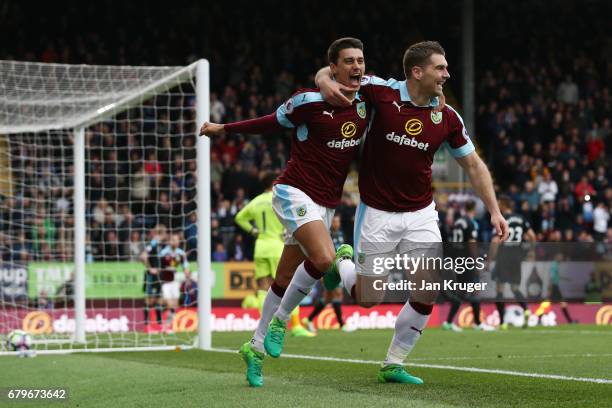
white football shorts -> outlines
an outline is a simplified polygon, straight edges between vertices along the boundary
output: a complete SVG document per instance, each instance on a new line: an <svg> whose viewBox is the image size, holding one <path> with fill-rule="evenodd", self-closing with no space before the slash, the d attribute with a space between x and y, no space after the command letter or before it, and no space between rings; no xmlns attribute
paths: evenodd
<svg viewBox="0 0 612 408"><path fill-rule="evenodd" d="M273 198L272 202L273 208L287 232L285 239L285 245L297 245L298 243L293 235L298 228L307 223L318 220L323 221L328 231L330 229L335 209L325 207L316 203L304 192L292 186L281 184L276 184L273 188Z"/></svg>
<svg viewBox="0 0 612 408"><path fill-rule="evenodd" d="M166 282L162 283L162 298L166 300L178 300L180 296L180 287L179 282L175 281L170 282Z"/></svg>
<svg viewBox="0 0 612 408"><path fill-rule="evenodd" d="M438 213L435 208L433 200L430 205L420 210L412 212L389 212L376 209L368 206L362 202L357 206L354 229L355 259L356 270L358 274L371 276L380 274L380 259L393 258L398 254L407 254L411 256L437 256L441 247L441 236L438 224ZM375 262L379 267L375 272Z"/></svg>

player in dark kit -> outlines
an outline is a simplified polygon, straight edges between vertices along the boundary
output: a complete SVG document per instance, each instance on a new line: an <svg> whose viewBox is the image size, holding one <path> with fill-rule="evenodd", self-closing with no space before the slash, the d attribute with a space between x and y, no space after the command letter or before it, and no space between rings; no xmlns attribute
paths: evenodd
<svg viewBox="0 0 612 408"><path fill-rule="evenodd" d="M478 251L477 242L479 227L475 218L476 208L474 201L468 201L465 205L465 214L457 219L453 224L449 240L451 243L448 248L448 256L453 257L457 257L474 258L478 256ZM451 305L446 321L442 325L442 329L458 332L463 330L453 323L454 318L460 307L462 302L469 302L472 307L474 322L474 330L491 331L495 328L480 321L480 301L476 293L465 293L461 291L444 291L444 295L449 301ZM457 274L455 279L459 282L471 283L479 281L479 271L473 267L460 274Z"/></svg>
<svg viewBox="0 0 612 408"><path fill-rule="evenodd" d="M162 326L162 315L163 307L161 300L162 283L160 279L161 263L159 254L164 246L167 232L166 227L162 224L158 224L153 231L153 237L145 249L141 256L146 268L144 279L145 302L144 311L145 332L155 332L149 324L150 307L154 306L158 326Z"/></svg>
<svg viewBox="0 0 612 408"><path fill-rule="evenodd" d="M247 380L252 387L264 385L261 370L265 351L273 357L278 357L281 353L287 321L298 302L290 306L296 298L305 296L315 282L323 276L327 270L335 268L335 260L340 257L353 257L351 246L343 245L336 251L330 238L329 229L336 206L340 203L343 187L350 165L358 150L369 121L369 108L357 90L365 69L363 45L359 39L343 38L333 42L328 49L328 57L330 68L338 81L355 89L346 95L351 101L349 106L342 108L335 107L325 102L318 89L301 89L272 114L264 117L231 124L219 124L205 123L200 130L200 135L215 136L222 135L227 132L255 134L277 132L285 128L293 129L291 156L286 168L276 181L273 190L273 208L288 233L274 281L266 296L257 329L250 343L245 343L240 352L247 365ZM292 287L288 287L290 281L298 283Z"/></svg>
<svg viewBox="0 0 612 408"><path fill-rule="evenodd" d="M519 287L521 283L521 261L525 259L526 251L521 244L524 242L535 242L536 238L535 234L531 227L529 221L519 214L513 213L513 202L511 198L507 196L502 196L499 201L501 209L508 222L509 237L507 241L502 244L497 236L493 238L490 251L489 262L495 261L495 266L492 273L492 278L496 283L497 298L496 305L499 315L501 329L507 329L508 325L504 321L505 314L504 291L505 286L509 285L515 299L523 309L524 317L524 327L527 327L528 320L531 313L527 305L525 297Z"/></svg>
<svg viewBox="0 0 612 408"><path fill-rule="evenodd" d="M376 282L389 276L389 270L377 271L375 262L401 257L439 257L441 236L438 226L438 215L433 201L432 166L435 153L441 148L446 148L468 175L476 194L482 199L491 215L491 222L501 240L507 238L507 224L498 207L491 177L487 167L477 154L459 114L449 105L437 111L433 109L443 94L443 85L450 77L444 49L436 41L425 41L408 46L403 59L405 81L366 76L362 79L360 91L373 106L375 114L365 142L360 164L359 185L361 200L355 218L355 241L356 263L349 259L338 261L338 273L326 275L325 282L328 289L340 281L360 305L371 306L384 300L385 290L376 290ZM422 384L422 379L411 375L404 369L403 363L422 334L430 317L438 291L425 289L411 292L396 321L395 332L378 377L379 382L392 382ZM326 69L321 69L316 77L316 83L331 101L340 94L338 84L333 81ZM438 280L439 271L418 268L410 274L422 287Z"/></svg>

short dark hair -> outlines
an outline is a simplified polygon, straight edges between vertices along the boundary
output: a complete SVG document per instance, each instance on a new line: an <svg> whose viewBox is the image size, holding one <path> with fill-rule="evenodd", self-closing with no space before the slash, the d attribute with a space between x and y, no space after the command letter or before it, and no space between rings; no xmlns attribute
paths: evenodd
<svg viewBox="0 0 612 408"><path fill-rule="evenodd" d="M500 195L498 199L499 204L509 211L512 211L514 206L514 202L510 196L503 194L505 195Z"/></svg>
<svg viewBox="0 0 612 408"><path fill-rule="evenodd" d="M364 47L362 41L356 38L349 37L345 37L336 40L330 45L327 52L328 62L336 64L341 50L349 48L355 48L359 49L363 51Z"/></svg>
<svg viewBox="0 0 612 408"><path fill-rule="evenodd" d="M405 52L403 58L403 67L406 78L410 78L411 69L415 66L419 66L423 67L428 61L432 54L438 54L445 55L445 52L442 46L436 41L421 41L423 42L416 43L410 46Z"/></svg>
<svg viewBox="0 0 612 408"><path fill-rule="evenodd" d="M274 182L276 178L276 176L273 172L269 172L265 174L262 179L262 183L265 190L266 189L272 188Z"/></svg>
<svg viewBox="0 0 612 408"><path fill-rule="evenodd" d="M467 212L474 210L476 207L476 205L475 201L471 200L467 200L465 203L465 208Z"/></svg>

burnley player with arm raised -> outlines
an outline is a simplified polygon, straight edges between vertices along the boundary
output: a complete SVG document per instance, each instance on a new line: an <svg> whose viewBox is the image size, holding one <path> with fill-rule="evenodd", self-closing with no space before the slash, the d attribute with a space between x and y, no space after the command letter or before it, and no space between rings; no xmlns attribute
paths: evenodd
<svg viewBox="0 0 612 408"><path fill-rule="evenodd" d="M343 187L350 165L358 149L369 121L368 107L357 91L365 66L362 42L353 38L343 38L333 42L327 51L331 72L339 82L353 89L346 94L350 105L339 108L326 103L318 89L301 90L296 93L273 114L261 118L230 124L204 123L199 134L210 136L222 135L227 132L246 133L268 133L287 128L293 129L291 156L286 168L276 181L273 190L273 209L288 232L274 281L265 299L261 318L251 343L246 343L240 351L247 365L247 380L252 387L264 385L261 370L265 351L273 357L280 355L287 323L291 312L329 268L335 268L336 257L353 257L352 249L349 245L341 246L336 252L330 237L329 230L335 207L340 203Z"/></svg>
<svg viewBox="0 0 612 408"><path fill-rule="evenodd" d="M338 275L331 274L325 279L328 290L342 280L346 289L352 293L360 304L367 306L381 302L384 292L374 290L373 283L382 276L374 274L373 264L375 259L414 254L442 241L432 191L432 166L434 155L440 147L445 147L466 171L475 190L490 211L492 224L503 241L507 238L507 224L498 207L489 170L477 154L459 114L450 106L445 106L439 113L432 109L442 95L443 85L450 76L444 50L438 42L426 41L411 45L404 54L403 63L406 81L388 80L367 76L362 79L360 91L373 106L375 113L364 147L359 176L361 202L357 210L355 225L356 265L349 259L340 260L337 265ZM379 381L421 384L422 380L407 373L402 364L425 329L438 291L424 291L413 291L397 317L394 336L378 376ZM327 100L342 99L338 84L331 77L327 69L321 69L317 75L316 81ZM418 282L430 282L436 278L432 271L417 270L414 276Z"/></svg>

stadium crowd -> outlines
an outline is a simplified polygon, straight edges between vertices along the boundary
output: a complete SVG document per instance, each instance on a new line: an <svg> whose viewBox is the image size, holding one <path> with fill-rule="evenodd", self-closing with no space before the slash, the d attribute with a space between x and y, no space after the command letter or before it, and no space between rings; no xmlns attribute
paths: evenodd
<svg viewBox="0 0 612 408"><path fill-rule="evenodd" d="M517 211L528 217L540 241L612 241L611 128L612 39L601 34L601 19L590 19L597 11L590 2L564 1L559 3L564 10L581 7L581 13L573 14L571 35L545 6L493 2L476 10L476 34L495 28L490 36L476 35L476 122L474 140L493 173L498 193L512 196ZM401 78L400 59L404 46L425 36L438 39L446 47L453 77L447 92L459 94L460 81L457 4L437 13L427 1L412 3L409 21L432 21L420 31L387 21L400 2L382 3L372 10L356 7L348 14L345 5L328 4L329 12L319 15L315 3L297 5L291 16L276 16L277 27L264 24L267 14L276 12L272 4L255 4L232 10L232 27L219 25L227 5L209 4L205 13L193 2L176 9L179 25L166 20L164 11L123 3L114 13L101 13L105 6L91 3L86 14L76 17L76 1L55 19L53 10L36 24L49 28L47 38L40 42L18 25L28 17L26 8L9 5L12 18L6 27L15 27L15 42L0 53L1 58L63 63L180 65L206 55L212 62L210 121L224 123L272 113L296 88L312 86L314 71L325 64L323 56L328 43L346 32L364 39L368 71ZM195 122L189 99L175 97L146 106L129 119L95 125L87 130L87 260L137 260L152 227L159 223L182 232L190 260L196 257L197 217L195 211ZM50 136L32 135L15 136L20 142L11 144L13 179L20 190L2 199L0 246L3 260L71 259L73 167L69 161L58 160L73 143L69 133L57 132ZM214 261L252 259L251 237L240 232L233 221L237 211L262 190L260 181L264 172L280 172L290 156L288 133L250 137L234 133L214 140L211 153L212 247ZM357 202L355 170L349 176L342 204L338 209L346 243L352 243L353 212ZM439 196L443 231L461 212L465 196ZM502 21L512 21L508 14L534 20L534 33L517 32ZM114 18L133 19L139 14L132 31L112 30ZM385 23L388 31L379 35L364 29L353 30L355 21L371 27ZM482 241L489 239L488 215L480 213ZM90 29L84 24L95 16L98 21ZM317 14L316 21L299 17ZM81 21L82 31L70 21Z"/></svg>

